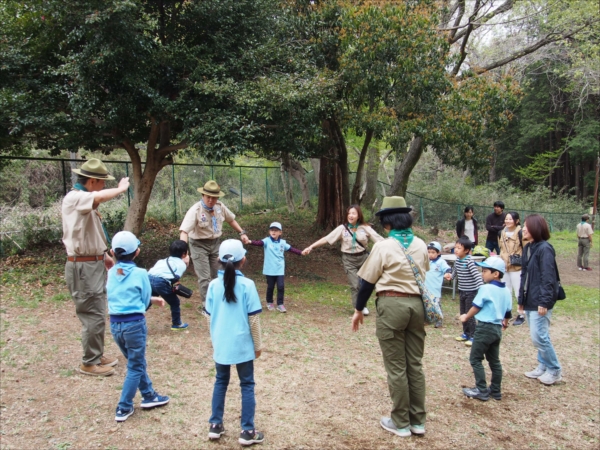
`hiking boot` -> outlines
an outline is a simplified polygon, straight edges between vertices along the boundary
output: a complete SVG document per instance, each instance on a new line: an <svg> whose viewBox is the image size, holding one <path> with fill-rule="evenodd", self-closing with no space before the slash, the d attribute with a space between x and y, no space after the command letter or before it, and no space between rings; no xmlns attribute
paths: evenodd
<svg viewBox="0 0 600 450"><path fill-rule="evenodd" d="M495 400L499 401L502 399L502 395L501 392L493 392L491 389L491 384L488 388L488 391L491 397Z"/></svg>
<svg viewBox="0 0 600 450"><path fill-rule="evenodd" d="M423 425L410 425L409 429L412 434L419 435L424 435L425 433L425 426Z"/></svg>
<svg viewBox="0 0 600 450"><path fill-rule="evenodd" d="M171 399L167 396L162 396L155 392L155 396L145 399L142 400L141 405L140 403L141 408L153 408L159 406L161 406L167 404L170 400Z"/></svg>
<svg viewBox="0 0 600 450"><path fill-rule="evenodd" d="M118 359L114 357L108 356L103 355L100 360L100 364L101 366L110 367L116 366L118 363Z"/></svg>
<svg viewBox="0 0 600 450"><path fill-rule="evenodd" d="M112 367L108 366L104 366L99 364L97 365L90 365L92 366L82 364L79 368L78 371L83 374L95 376L108 376L113 375L115 371Z"/></svg>
<svg viewBox="0 0 600 450"><path fill-rule="evenodd" d="M410 437L412 434L408 427L404 428L397 428L392 419L387 417L383 417L380 421L381 427L388 431L401 437Z"/></svg>
<svg viewBox="0 0 600 450"><path fill-rule="evenodd" d="M472 388L464 388L462 389L464 394L469 398L474 398L483 401L488 401L490 397L490 394L488 389L482 392L476 387Z"/></svg>
<svg viewBox="0 0 600 450"><path fill-rule="evenodd" d="M539 364L533 371L527 372L524 375L529 378L534 379L536 379L542 376L546 371L546 366L542 364Z"/></svg>
<svg viewBox="0 0 600 450"><path fill-rule="evenodd" d="M546 372L541 376L538 379L540 382L546 385L551 385L562 380L562 375L561 370L552 371L548 370L546 370Z"/></svg>
<svg viewBox="0 0 600 450"><path fill-rule="evenodd" d="M243 430L240 434L239 440L238 441L241 445L246 446L252 445L256 443L261 443L264 441L264 437L263 433L253 430Z"/></svg>
<svg viewBox="0 0 600 450"><path fill-rule="evenodd" d="M171 330L175 331L184 330L187 328L188 328L188 323L182 323L178 325L173 325L171 326Z"/></svg>
<svg viewBox="0 0 600 450"><path fill-rule="evenodd" d="M460 342L465 341L467 341L469 339L467 335L464 333L457 337L456 336L455 340Z"/></svg>
<svg viewBox="0 0 600 450"><path fill-rule="evenodd" d="M270 312L271 311L275 310L275 307L273 303L267 303L267 308Z"/></svg>
<svg viewBox="0 0 600 450"><path fill-rule="evenodd" d="M277 310L282 313L286 313L287 311L283 304L277 306Z"/></svg>
<svg viewBox="0 0 600 450"><path fill-rule="evenodd" d="M209 430L208 437L211 440L219 439L221 436L225 431L223 424L210 424Z"/></svg>
<svg viewBox="0 0 600 450"><path fill-rule="evenodd" d="M362 311L362 312L364 316L368 316L369 315L369 311L368 308L364 307Z"/></svg>
<svg viewBox="0 0 600 450"><path fill-rule="evenodd" d="M518 316L513 323L513 326L518 326L522 325L525 321L525 316L523 315L518 315Z"/></svg>
<svg viewBox="0 0 600 450"><path fill-rule="evenodd" d="M125 410L118 408L116 409L115 420L118 422L124 422L130 416L134 413L134 407L129 410Z"/></svg>
<svg viewBox="0 0 600 450"><path fill-rule="evenodd" d="M466 347L472 347L474 338L470 338L468 339L464 342Z"/></svg>

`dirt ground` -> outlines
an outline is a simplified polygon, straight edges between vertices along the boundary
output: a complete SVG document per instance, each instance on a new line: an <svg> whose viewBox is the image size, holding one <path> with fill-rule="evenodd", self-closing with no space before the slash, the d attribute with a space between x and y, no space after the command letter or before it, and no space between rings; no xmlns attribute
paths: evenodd
<svg viewBox="0 0 600 450"><path fill-rule="evenodd" d="M424 364L427 383L427 432L424 437L400 438L380 429L379 417L389 415L390 401L372 315L357 334L350 330L351 307L345 277L335 248L315 251L314 259L287 257L286 300L287 314L266 311L262 315L264 352L255 365L257 409L256 426L266 434L262 448L285 449L504 448L508 449L541 448L596 449L600 446L599 316L579 319L556 313L550 333L564 369L564 381L549 388L522 375L537 365L527 326L510 327L505 334L500 352L504 370L502 401L481 402L464 398L460 388L474 384L468 359L469 349L453 339L460 331L457 302L445 297L443 304L448 318L443 329L428 328ZM236 374L232 378L225 409L225 435L217 442L208 442L207 433L214 374L211 346L206 321L196 310L199 298L195 295L181 313L190 326L186 332L170 332L168 309L152 308L147 315L149 333L147 357L149 374L157 391L172 398L165 407L141 411L137 395L135 413L124 423L116 424L113 417L126 371L126 363L107 331L106 353L120 357L115 376L104 378L89 377L75 372L80 356L80 325L70 300L42 302L30 309L3 295L1 308L0 415L0 445L2 449L31 449L40 448L73 449L238 448L240 397ZM598 261L595 257L591 274L570 270L570 261L560 261L563 282L598 287ZM324 279L334 283L329 296L307 302L308 292ZM263 300L265 287L260 274L261 258L247 267L247 274L255 280ZM67 293L63 283L47 284L48 297L59 292ZM260 248L250 249L249 256L260 257ZM348 298L346 308L332 300ZM191 274L186 281L195 288ZM30 270L37 270L34 259Z"/></svg>

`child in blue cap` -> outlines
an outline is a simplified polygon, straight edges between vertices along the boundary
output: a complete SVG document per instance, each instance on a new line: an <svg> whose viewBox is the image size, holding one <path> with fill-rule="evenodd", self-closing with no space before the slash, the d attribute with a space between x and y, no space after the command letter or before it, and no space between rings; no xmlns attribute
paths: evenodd
<svg viewBox="0 0 600 450"><path fill-rule="evenodd" d="M285 240L281 239L282 231L282 225L278 222L272 222L269 228L269 236L261 240L251 240L249 244L264 247L264 258L263 273L266 277L267 285L266 301L268 310L274 310L273 296L275 284L277 285L277 310L285 314L287 311L284 305L284 281L285 265L284 252L289 251L298 255L302 255L301 250L291 247Z"/></svg>
<svg viewBox="0 0 600 450"><path fill-rule="evenodd" d="M467 397L487 401L490 396L496 400L501 400L502 367L499 357L500 344L502 337L502 331L506 328L511 317L512 299L510 292L501 280L506 270L504 261L498 256L488 257L484 262L476 262L478 266L482 267L482 276L485 284L480 287L470 309L467 313L460 316L460 320L464 323L472 317L477 319L477 323L470 355L470 362L475 376L476 386L472 388L463 388L463 392ZM491 383L488 389L486 381L485 371L482 363L484 356L488 361L492 374Z"/></svg>
<svg viewBox="0 0 600 450"><path fill-rule="evenodd" d="M451 273L452 270L445 260L441 258L442 245L434 240L427 245L428 256L430 261L429 269L426 274L425 280L425 284L428 290L440 300L440 308L441 306L441 298L442 294L441 291L445 273ZM442 322L440 321L435 324L436 329L442 326Z"/></svg>

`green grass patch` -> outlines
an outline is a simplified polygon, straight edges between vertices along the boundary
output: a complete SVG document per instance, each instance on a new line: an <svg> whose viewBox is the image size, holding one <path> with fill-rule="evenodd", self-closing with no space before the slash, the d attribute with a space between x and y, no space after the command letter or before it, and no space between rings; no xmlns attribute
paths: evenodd
<svg viewBox="0 0 600 450"><path fill-rule="evenodd" d="M567 315L575 317L583 317L597 320L600 315L599 292L598 288L590 288L577 285L564 286L567 299L557 302L554 308L556 314L561 315Z"/></svg>
<svg viewBox="0 0 600 450"><path fill-rule="evenodd" d="M554 247L557 256L566 257L576 257L577 253L578 243L578 239L575 231L559 231L551 233L551 238L548 242Z"/></svg>

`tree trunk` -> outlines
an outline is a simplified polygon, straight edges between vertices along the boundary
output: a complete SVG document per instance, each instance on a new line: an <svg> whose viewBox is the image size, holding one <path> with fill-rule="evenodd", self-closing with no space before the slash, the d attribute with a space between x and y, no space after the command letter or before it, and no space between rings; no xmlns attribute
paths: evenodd
<svg viewBox="0 0 600 450"><path fill-rule="evenodd" d="M412 171L418 162L424 150L423 139L420 137L414 137L410 144L409 150L405 155L403 159L398 162L395 169L394 178L391 189L390 195L405 197L408 185L409 178Z"/></svg>
<svg viewBox="0 0 600 450"><path fill-rule="evenodd" d="M363 205L370 210L373 215L377 198L378 173L379 169L379 149L375 146L371 146L368 151L367 160L365 193L362 199Z"/></svg>
<svg viewBox="0 0 600 450"><path fill-rule="evenodd" d="M356 176L352 191L350 198L350 204L360 204L360 192L362 185L362 181L364 169L364 164L369 146L373 135L373 130L367 129L364 143L360 153Z"/></svg>
<svg viewBox="0 0 600 450"><path fill-rule="evenodd" d="M316 158L310 158L310 162L313 169L313 171L317 188L319 187L319 183L320 163L320 159Z"/></svg>
<svg viewBox="0 0 600 450"><path fill-rule="evenodd" d="M280 171L282 182L284 189L284 193L289 213L294 213L295 209L292 190L291 187L291 180L288 176L286 179L286 174L289 170L290 165L290 161L289 154L285 153L282 153L280 167Z"/></svg>
<svg viewBox="0 0 600 450"><path fill-rule="evenodd" d="M347 151L341 130L334 117L323 121L323 128L325 135L329 138L325 144L329 147L325 157L321 158L320 165L319 188L319 198L316 224L324 229L331 229L343 222L345 218L345 210L349 203L349 192Z"/></svg>
<svg viewBox="0 0 600 450"><path fill-rule="evenodd" d="M301 188L302 198L302 203L301 208L305 209L311 207L310 200L310 192L304 169L300 163L290 157L289 161L290 163L289 172L298 182Z"/></svg>

